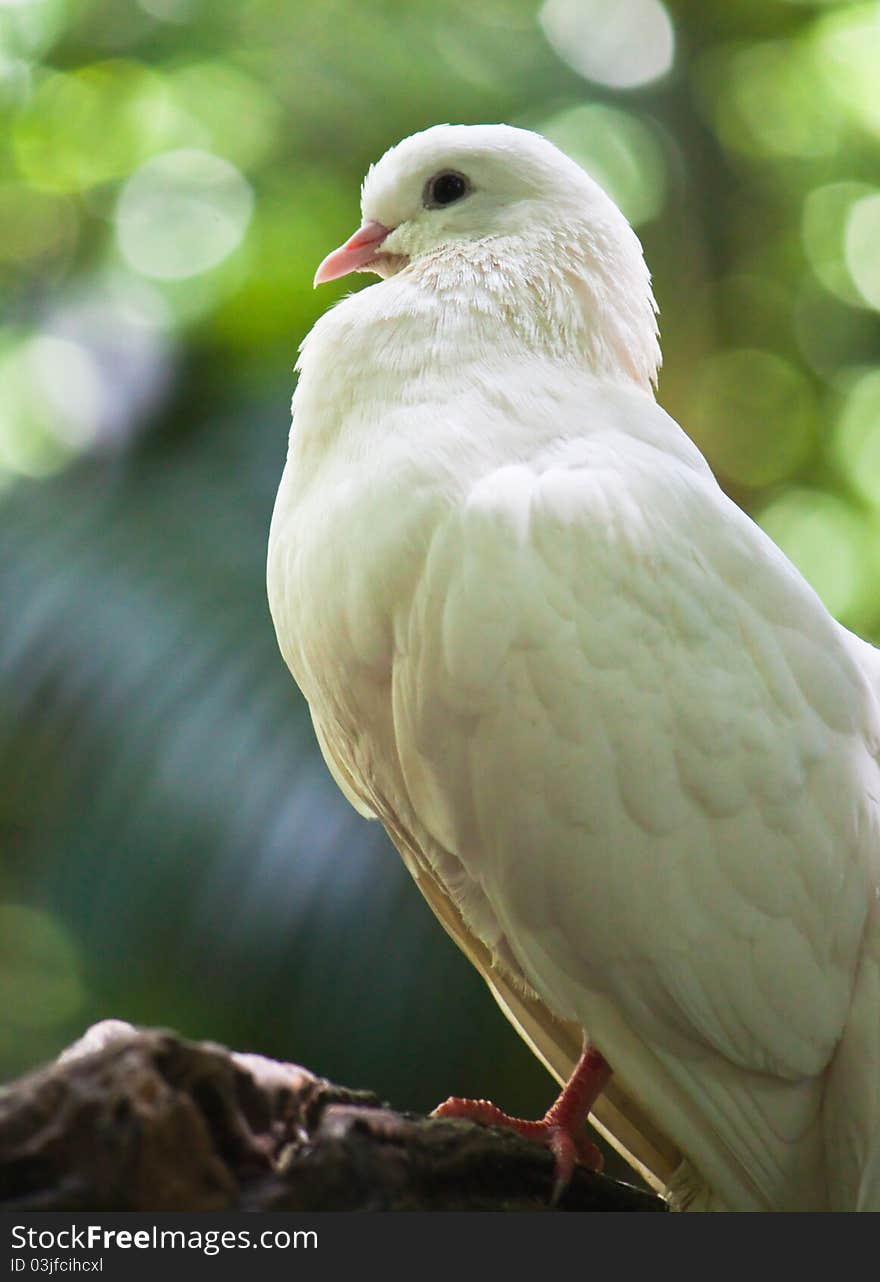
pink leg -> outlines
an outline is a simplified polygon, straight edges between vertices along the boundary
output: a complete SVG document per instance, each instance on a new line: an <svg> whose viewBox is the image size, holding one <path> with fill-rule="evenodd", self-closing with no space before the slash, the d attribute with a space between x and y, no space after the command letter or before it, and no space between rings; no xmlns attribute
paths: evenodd
<svg viewBox="0 0 880 1282"><path fill-rule="evenodd" d="M553 1197L554 1203L564 1191L570 1181L575 1165L581 1164L596 1172L602 1169L602 1158L598 1148L588 1139L584 1129L591 1108L610 1078L611 1070L599 1052L586 1041L584 1050L570 1078L554 1103L540 1121L529 1121L513 1118L488 1101L450 1098L436 1108L431 1116L450 1118L462 1118L486 1125L503 1127L549 1148L556 1159L556 1177Z"/></svg>

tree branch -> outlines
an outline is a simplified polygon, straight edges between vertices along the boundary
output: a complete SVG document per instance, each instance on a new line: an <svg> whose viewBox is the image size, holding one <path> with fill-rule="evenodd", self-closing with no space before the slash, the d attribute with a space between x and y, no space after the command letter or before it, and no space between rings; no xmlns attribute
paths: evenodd
<svg viewBox="0 0 880 1282"><path fill-rule="evenodd" d="M205 1211L210 1210L320 1211L335 1210L549 1210L554 1166L549 1154L512 1134L458 1122L393 1113L371 1094L337 1087L297 1066L232 1052L217 1044L188 1042L170 1032L138 1029L115 1020L97 1025L51 1065L8 1086L0 1096L0 1208L11 1210ZM666 1209L660 1198L579 1169L557 1209L568 1211L649 1211Z"/></svg>

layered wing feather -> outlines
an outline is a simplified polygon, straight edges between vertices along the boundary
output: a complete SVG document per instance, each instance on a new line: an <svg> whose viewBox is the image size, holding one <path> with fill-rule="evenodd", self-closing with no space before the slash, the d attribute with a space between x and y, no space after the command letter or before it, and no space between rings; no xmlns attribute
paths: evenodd
<svg viewBox="0 0 880 1282"><path fill-rule="evenodd" d="M823 1205L828 1197L821 1128L822 1079L846 1026L877 861L877 713L873 695L840 630L793 567L700 468L610 425L483 475L435 532L392 674L396 745L412 809L437 845L460 860L469 882L458 894L463 913L479 926L479 897L486 896L496 923L486 942L502 958L507 951L550 1010L581 1024L720 1195L735 1205Z"/></svg>

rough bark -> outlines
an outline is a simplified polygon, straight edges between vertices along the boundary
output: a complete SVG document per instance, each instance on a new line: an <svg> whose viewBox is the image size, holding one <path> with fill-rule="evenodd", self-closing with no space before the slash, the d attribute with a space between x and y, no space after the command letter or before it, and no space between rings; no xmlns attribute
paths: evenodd
<svg viewBox="0 0 880 1282"><path fill-rule="evenodd" d="M549 1154L513 1135L463 1122L425 1118L390 1111L373 1094L337 1087L298 1066L233 1052L217 1044L189 1042L165 1030L139 1030L115 1020L97 1025L50 1066L9 1085L0 1096L0 1208L8 1210L195 1211L225 1210L409 1210L648 1211L665 1209L659 1198L579 1169L556 1209L550 1205L554 1166Z"/></svg>

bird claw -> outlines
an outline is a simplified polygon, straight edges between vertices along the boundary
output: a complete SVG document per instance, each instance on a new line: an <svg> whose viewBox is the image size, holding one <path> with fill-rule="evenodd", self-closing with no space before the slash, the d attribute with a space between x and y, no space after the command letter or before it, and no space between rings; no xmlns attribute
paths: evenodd
<svg viewBox="0 0 880 1282"><path fill-rule="evenodd" d="M546 1144L554 1155L556 1172L551 1200L551 1205L556 1205L570 1184L575 1166L580 1165L593 1172L598 1173L603 1169L604 1160L600 1151L587 1137L572 1133L559 1124L545 1121L547 1135Z"/></svg>

